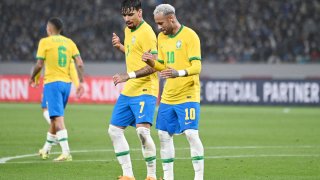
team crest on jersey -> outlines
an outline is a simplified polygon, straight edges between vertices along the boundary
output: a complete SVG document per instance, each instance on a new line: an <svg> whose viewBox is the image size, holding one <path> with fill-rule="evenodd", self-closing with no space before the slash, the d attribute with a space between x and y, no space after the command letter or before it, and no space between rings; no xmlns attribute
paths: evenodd
<svg viewBox="0 0 320 180"><path fill-rule="evenodd" d="M176 47L177 49L181 49L182 43L181 39L180 41L179 39L176 43Z"/></svg>
<svg viewBox="0 0 320 180"><path fill-rule="evenodd" d="M136 38L137 37L133 36L131 41L133 45L135 43L136 39Z"/></svg>

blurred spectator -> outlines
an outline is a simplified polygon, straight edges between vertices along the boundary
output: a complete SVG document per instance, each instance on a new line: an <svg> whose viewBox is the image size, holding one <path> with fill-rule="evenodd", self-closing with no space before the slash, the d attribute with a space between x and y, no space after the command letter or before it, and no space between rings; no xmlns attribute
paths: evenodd
<svg viewBox="0 0 320 180"><path fill-rule="evenodd" d="M196 30L200 37L202 44L202 51L203 61L225 63L320 63L320 0L220 0L192 0L188 1L168 0L144 0L143 7L145 20L157 30L153 20L153 10L158 3L169 3L176 7L176 12L182 23ZM111 42L112 32L116 32L123 40L123 30L125 26L120 11L120 2L108 0L91 0L69 1L57 0L53 1L47 0L40 1L22 0L1 0L0 7L0 61L33 61L40 38L46 36L45 24L48 19L53 16L59 16L64 20L65 26L64 33L71 38L78 44L83 58L87 61L124 61L124 56L113 48Z"/></svg>

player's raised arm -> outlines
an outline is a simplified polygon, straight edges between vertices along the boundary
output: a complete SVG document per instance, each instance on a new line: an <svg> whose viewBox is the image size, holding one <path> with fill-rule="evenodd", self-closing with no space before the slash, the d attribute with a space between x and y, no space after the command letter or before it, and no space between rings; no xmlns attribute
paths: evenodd
<svg viewBox="0 0 320 180"><path fill-rule="evenodd" d="M160 76L163 78L172 78L188 76L199 74L200 74L201 70L201 61L192 61L191 64L191 66L185 69L181 70L176 70L170 67L160 72Z"/></svg>
<svg viewBox="0 0 320 180"><path fill-rule="evenodd" d="M146 52L145 52L142 57L142 61L143 61L148 65L157 71L161 71L165 69L166 68L165 65L164 65L157 61L157 56L158 58L157 54L153 54L149 51L152 51L150 50Z"/></svg>
<svg viewBox="0 0 320 180"><path fill-rule="evenodd" d="M114 85L116 86L117 84L128 81L130 79L138 78L147 76L155 72L156 72L156 70L148 65L146 65L146 66L136 71L131 72L127 73L118 73L113 76Z"/></svg>
<svg viewBox="0 0 320 180"><path fill-rule="evenodd" d="M125 53L125 50L123 45L120 41L119 35L118 37L116 33L113 33L112 40L112 42L113 46L124 53Z"/></svg>

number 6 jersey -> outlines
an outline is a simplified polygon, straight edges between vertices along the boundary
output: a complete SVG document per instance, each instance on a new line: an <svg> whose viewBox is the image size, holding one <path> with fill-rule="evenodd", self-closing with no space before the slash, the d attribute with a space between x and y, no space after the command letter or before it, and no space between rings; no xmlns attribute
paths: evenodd
<svg viewBox="0 0 320 180"><path fill-rule="evenodd" d="M72 40L61 35L55 35L44 38L42 38L39 43L38 51L36 56L37 60L45 60L45 67L44 84L57 81L71 82L70 67L74 62L73 58L80 55L79 51L76 45Z"/></svg>

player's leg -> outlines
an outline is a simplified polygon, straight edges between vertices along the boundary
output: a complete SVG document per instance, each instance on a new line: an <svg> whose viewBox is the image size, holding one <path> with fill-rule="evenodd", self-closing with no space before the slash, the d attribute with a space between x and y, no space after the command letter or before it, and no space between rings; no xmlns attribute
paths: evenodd
<svg viewBox="0 0 320 180"><path fill-rule="evenodd" d="M42 159L44 159L44 160L49 158L49 156L52 146L56 141L57 139L56 140L56 135L55 135L56 133L55 128L53 123L51 123L48 131L47 134L46 140L44 145L42 149L39 150L39 154Z"/></svg>
<svg viewBox="0 0 320 180"><path fill-rule="evenodd" d="M48 124L52 123L51 122L51 121L48 110L47 109L47 102L45 96L45 92L43 91L41 103L41 107L43 111L43 116Z"/></svg>
<svg viewBox="0 0 320 180"><path fill-rule="evenodd" d="M124 135L124 128L130 125L134 122L134 116L130 109L128 102L129 97L122 95L120 95L114 107L110 124L109 126L108 133L112 141L113 145L118 161L121 166L123 173L122 178L126 177L130 179L134 179L134 177L130 155L130 151L128 143Z"/></svg>
<svg viewBox="0 0 320 180"><path fill-rule="evenodd" d="M160 154L162 162L163 172L163 179L168 180L173 180L174 178L174 164L175 152L173 140L173 135L175 131L176 125L172 122L177 121L177 117L172 105L169 105L161 103L159 107L156 123L156 127L158 130L158 134L160 141Z"/></svg>
<svg viewBox="0 0 320 180"><path fill-rule="evenodd" d="M204 149L201 141L199 137L198 128L199 121L200 115L200 104L195 102L190 102L179 105L177 105L176 111L179 117L179 121L181 130L183 133L183 130L190 145L191 157L195 174L194 180L203 180L204 168Z"/></svg>
<svg viewBox="0 0 320 180"><path fill-rule="evenodd" d="M154 111L155 111L156 103L156 97L149 95L144 95L137 97L133 98L130 102L130 105L131 109L135 116L136 122L136 128L137 134L140 140L142 149L142 153L146 162L147 172L147 179L149 180L156 179L156 147L150 133L150 128L153 123Z"/></svg>
<svg viewBox="0 0 320 180"><path fill-rule="evenodd" d="M46 140L42 148L42 149L39 150L39 154L42 159L48 159L49 157L50 152L53 144L56 140L55 132L53 127L51 127L50 122L51 122L48 111L44 111L43 114L48 123L49 123L50 127L48 131L46 136ZM46 85L45 84L43 92L42 101L41 105L42 109L47 109L46 100L44 95L46 90L47 92L49 87ZM48 118L49 120L46 119Z"/></svg>
<svg viewBox="0 0 320 180"><path fill-rule="evenodd" d="M45 93L44 90L42 96L41 107L43 112L43 116L46 121L50 126L51 122L51 121L47 107L47 102L45 98ZM57 145L58 143L58 141L55 134L51 134L51 132L49 136L54 136L55 138L54 143L53 141L52 145Z"/></svg>
<svg viewBox="0 0 320 180"><path fill-rule="evenodd" d="M68 101L68 99L70 92L71 87L71 83L57 82L53 82L55 83L49 83L50 87L48 91L46 91L46 97L48 106L49 114L55 129L57 138L62 150L62 154L57 158L53 160L55 161L71 161L72 159L72 155L71 157L70 150L68 140L68 134L64 121L64 110Z"/></svg>

